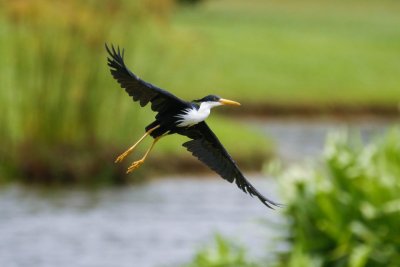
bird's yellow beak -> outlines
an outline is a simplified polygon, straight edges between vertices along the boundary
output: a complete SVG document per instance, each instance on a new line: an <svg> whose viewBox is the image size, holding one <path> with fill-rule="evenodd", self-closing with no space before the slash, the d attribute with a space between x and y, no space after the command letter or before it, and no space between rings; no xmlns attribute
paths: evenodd
<svg viewBox="0 0 400 267"><path fill-rule="evenodd" d="M221 104L226 105L232 105L238 106L242 105L238 102L234 101L221 98L219 101Z"/></svg>

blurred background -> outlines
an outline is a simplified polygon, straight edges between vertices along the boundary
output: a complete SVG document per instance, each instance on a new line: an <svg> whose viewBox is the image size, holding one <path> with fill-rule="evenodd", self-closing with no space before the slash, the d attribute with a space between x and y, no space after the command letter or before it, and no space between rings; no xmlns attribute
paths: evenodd
<svg viewBox="0 0 400 267"><path fill-rule="evenodd" d="M348 1L288 0L130 0L65 1L53 0L2 0L0 4L0 218L0 266L353 266L400 266L400 150L400 2L391 0L352 0ZM143 166L131 175L124 174L127 166L147 149L150 139L122 164L114 165L114 159L143 134L144 128L154 117L149 108L139 108L110 75L106 62L105 42L125 48L125 60L130 69L142 78L187 100L196 99L212 93L241 102L240 109L221 108L214 111L208 120L211 127L257 188L285 207L272 211L220 178L192 157L181 145L185 138L173 135L159 143Z"/></svg>

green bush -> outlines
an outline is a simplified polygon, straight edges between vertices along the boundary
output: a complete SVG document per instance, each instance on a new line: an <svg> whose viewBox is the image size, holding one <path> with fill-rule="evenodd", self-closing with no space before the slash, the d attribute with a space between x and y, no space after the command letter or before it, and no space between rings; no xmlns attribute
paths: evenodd
<svg viewBox="0 0 400 267"><path fill-rule="evenodd" d="M394 129L381 140L365 145L360 142L350 140L345 134L333 135L328 140L321 166L295 167L288 170L280 180L287 204L286 215L290 222L288 239L292 247L289 251L280 255L281 266L349 266L353 267L370 266L400 266L400 129Z"/></svg>
<svg viewBox="0 0 400 267"><path fill-rule="evenodd" d="M244 248L236 246L229 241L218 235L216 235L215 240L215 247L206 248L198 252L193 261L193 262L185 267L256 267L259 265L250 262L246 255L246 252Z"/></svg>

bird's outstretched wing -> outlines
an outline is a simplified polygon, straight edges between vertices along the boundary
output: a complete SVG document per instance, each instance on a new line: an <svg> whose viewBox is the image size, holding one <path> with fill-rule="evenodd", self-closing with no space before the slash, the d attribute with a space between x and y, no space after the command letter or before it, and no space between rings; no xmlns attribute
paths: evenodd
<svg viewBox="0 0 400 267"><path fill-rule="evenodd" d="M182 133L192 139L184 143L183 146L201 161L217 173L223 178L230 182L235 181L238 187L246 193L248 193L252 196L257 196L267 207L272 208L280 205L272 201L260 194L248 180L244 176L235 162L205 122L202 122L198 124L188 128Z"/></svg>
<svg viewBox="0 0 400 267"><path fill-rule="evenodd" d="M120 51L119 46L116 50L112 45L110 50L106 43L105 47L110 57L108 57L108 65L114 78L118 81L121 87L132 97L134 101L138 101L142 107L146 106L150 101L152 110L160 113L168 111L169 109L173 109L186 107L187 103L172 94L149 83L142 80L127 68L124 62L124 50Z"/></svg>

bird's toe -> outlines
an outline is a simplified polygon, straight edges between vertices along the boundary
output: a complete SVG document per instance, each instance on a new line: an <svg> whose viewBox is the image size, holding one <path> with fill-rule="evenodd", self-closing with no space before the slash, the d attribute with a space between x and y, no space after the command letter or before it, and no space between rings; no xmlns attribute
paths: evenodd
<svg viewBox="0 0 400 267"><path fill-rule="evenodd" d="M116 158L115 163L118 163L123 161L123 160L127 155L127 153L124 153L122 154Z"/></svg>
<svg viewBox="0 0 400 267"><path fill-rule="evenodd" d="M127 172L128 173L132 172L137 169L143 164L144 160L139 160L134 162L128 167Z"/></svg>

